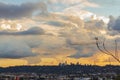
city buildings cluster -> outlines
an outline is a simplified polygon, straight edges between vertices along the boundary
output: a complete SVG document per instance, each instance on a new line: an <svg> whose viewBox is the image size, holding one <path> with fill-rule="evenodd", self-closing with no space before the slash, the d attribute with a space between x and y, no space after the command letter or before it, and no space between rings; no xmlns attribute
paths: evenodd
<svg viewBox="0 0 120 80"><path fill-rule="evenodd" d="M32 73L1 73L0 76L0 80L117 80L116 77L119 76L115 73L100 73L92 74L94 73L88 74L79 74L81 73L73 74L63 74L65 75L61 74L46 74Z"/></svg>

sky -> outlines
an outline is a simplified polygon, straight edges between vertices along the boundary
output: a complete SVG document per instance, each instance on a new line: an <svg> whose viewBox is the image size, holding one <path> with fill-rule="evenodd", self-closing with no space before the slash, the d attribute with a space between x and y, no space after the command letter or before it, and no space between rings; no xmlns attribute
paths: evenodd
<svg viewBox="0 0 120 80"><path fill-rule="evenodd" d="M116 39L118 45L118 49L120 48L119 43L120 45L120 19L119 15L120 9L120 1L118 0L1 0L0 3L0 58L0 66L3 67L13 66L24 65L58 65L59 63L63 63L67 61L68 64L73 63L88 64L95 65L93 64L100 65L105 65L109 64L118 65L119 63L112 57L101 52L97 49L95 37L99 38L101 43L105 40L105 45L107 49L115 55L115 41ZM119 54L116 55L119 57ZM118 52L119 53L119 49Z"/></svg>

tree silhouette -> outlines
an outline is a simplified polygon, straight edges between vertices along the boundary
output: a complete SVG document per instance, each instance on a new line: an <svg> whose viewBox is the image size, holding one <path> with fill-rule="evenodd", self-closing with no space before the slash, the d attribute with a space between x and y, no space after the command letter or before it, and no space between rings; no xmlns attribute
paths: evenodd
<svg viewBox="0 0 120 80"><path fill-rule="evenodd" d="M118 54L118 50L117 41L115 39L115 48L114 53L108 50L105 45L105 38L100 44L100 39L99 41L98 37L95 37L96 43L97 48L103 53L111 56L117 61L120 63L120 60Z"/></svg>

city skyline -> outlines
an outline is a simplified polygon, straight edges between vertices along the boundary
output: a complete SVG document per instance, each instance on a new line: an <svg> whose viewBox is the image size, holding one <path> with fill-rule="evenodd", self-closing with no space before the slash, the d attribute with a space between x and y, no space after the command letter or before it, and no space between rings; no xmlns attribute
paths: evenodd
<svg viewBox="0 0 120 80"><path fill-rule="evenodd" d="M3 0L1 1L0 2L0 40L0 66L5 67L9 66L26 65L57 65L62 62L62 63L66 61L67 61L69 65L72 61L72 63L88 64L95 65L93 64L100 65L100 66L110 64L115 65L119 65L119 62L118 62L112 57L101 52L97 49L95 37L97 37L100 39L100 43L104 42L104 38L106 40L105 42L105 46L111 53L118 52L117 57L119 57L120 48L119 43L120 45L120 19L119 15L120 7L120 1L118 0L99 0L101 1L95 0L61 0ZM118 50L115 52L115 39L117 42L117 46Z"/></svg>

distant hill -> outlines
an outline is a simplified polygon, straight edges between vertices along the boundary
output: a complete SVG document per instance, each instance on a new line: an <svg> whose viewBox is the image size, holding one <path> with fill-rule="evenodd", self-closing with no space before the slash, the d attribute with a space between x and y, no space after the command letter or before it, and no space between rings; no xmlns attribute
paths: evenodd
<svg viewBox="0 0 120 80"><path fill-rule="evenodd" d="M0 73L9 73L7 72L14 73L25 73L23 72L28 73L34 73L32 72L37 73L45 73L50 74L48 73L57 74L64 74L62 73L66 74L79 73L100 73L113 72L119 74L120 74L120 66L114 66L110 65L104 66L98 66L84 65L65 65L63 66L18 66L3 68L1 67L0 69Z"/></svg>

